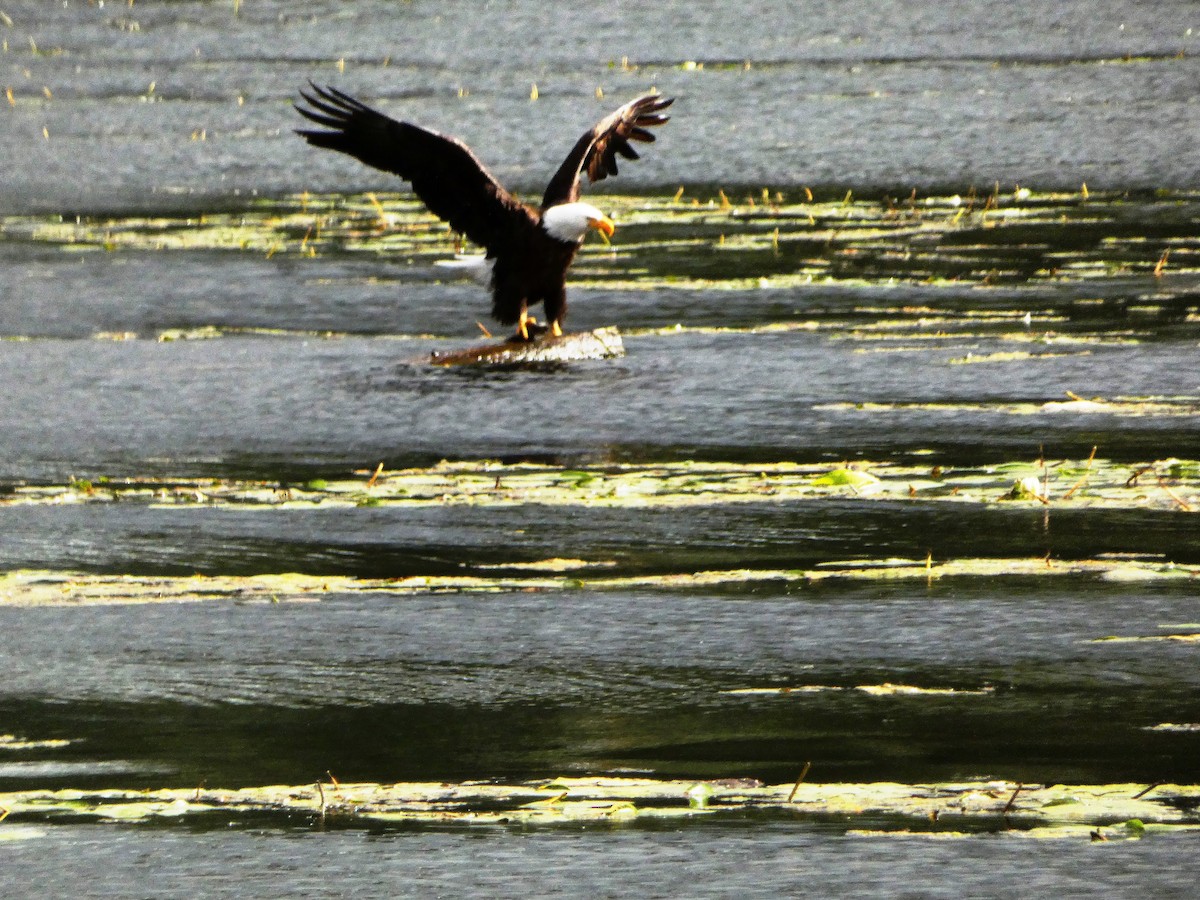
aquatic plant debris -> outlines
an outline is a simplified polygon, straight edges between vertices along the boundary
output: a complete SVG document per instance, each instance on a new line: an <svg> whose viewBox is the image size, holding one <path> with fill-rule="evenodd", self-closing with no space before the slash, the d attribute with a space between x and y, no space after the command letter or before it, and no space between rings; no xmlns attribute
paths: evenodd
<svg viewBox="0 0 1200 900"><path fill-rule="evenodd" d="M843 582L847 583L1011 577L1092 579L1102 582L1194 581L1200 577L1200 566L1180 565L1163 559L1113 559L1057 560L1040 558L969 558L932 562L926 559L835 561L806 569L719 569L682 573L631 575L623 576L606 574L611 561L584 562L570 568L560 560L516 564L504 567L509 574L492 573L496 566L486 565L460 575L417 575L395 578L361 578L343 575L279 574L162 576L101 574L69 571L17 570L0 573L0 606L56 606L215 602L263 603L314 602L325 596L367 593L400 596L446 593L487 594L536 590L549 591L656 589L679 589L761 583L796 585ZM1096 641L1193 640L1192 635L1142 637L1097 637Z"/></svg>
<svg viewBox="0 0 1200 900"><path fill-rule="evenodd" d="M530 342L511 339L454 350L433 352L430 357L430 364L441 366L490 366L539 365L587 360L622 358L625 352L619 331L612 326L587 332L570 332L557 336L545 336Z"/></svg>
<svg viewBox="0 0 1200 900"><path fill-rule="evenodd" d="M219 815L221 824L262 823L264 816L285 825L372 828L420 824L465 826L552 826L566 824L598 824L735 815L750 811L839 823L849 831L867 826L879 833L961 836L984 833L1087 840L1098 829L1106 839L1143 838L1167 831L1200 829L1200 785L1037 785L992 781L910 785L894 783L813 783L764 785L753 779L683 780L607 777L570 777L507 784L494 782L365 784L333 782L224 789L197 788L146 790L35 790L0 793L0 806L10 811L0 831L61 822L198 825Z"/></svg>
<svg viewBox="0 0 1200 900"><path fill-rule="evenodd" d="M66 484L12 484L0 492L0 506L123 502L157 506L295 510L357 506L416 508L444 506L508 507L528 504L620 508L652 508L856 499L915 503L1032 504L1067 509L1093 508L1192 511L1200 509L1200 461L1173 458L1128 464L1094 457L1088 460L1012 461L968 468L889 461L856 461L851 464L681 462L595 465L574 467L489 461L444 462L425 468L356 471L343 478L330 477L301 484L186 477L109 477L77 480ZM1193 401L1150 401L1151 408L1171 407L1183 415L1200 415ZM1104 413L1142 415L1141 402L1103 403Z"/></svg>

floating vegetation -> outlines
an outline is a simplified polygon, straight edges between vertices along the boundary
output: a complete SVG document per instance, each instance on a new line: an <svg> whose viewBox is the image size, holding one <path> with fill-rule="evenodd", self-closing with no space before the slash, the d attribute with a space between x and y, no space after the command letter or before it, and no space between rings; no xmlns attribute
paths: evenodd
<svg viewBox="0 0 1200 900"><path fill-rule="evenodd" d="M551 826L565 824L602 824L736 814L751 811L829 822L833 816L847 831L869 826L871 833L904 835L914 833L951 837L995 833L1074 840L1136 839L1174 830L1200 828L1196 809L1200 786L1160 784L1030 785L1000 781L912 785L889 783L806 783L764 785L753 779L698 781L602 777L563 778L508 784L486 782L369 784L326 781L305 785L279 785L236 789L84 790L38 790L0 793L0 806L9 813L0 829L27 829L31 824L90 821L131 824L201 824L219 814L221 824L261 822L264 816L288 824L373 828L419 824L466 826Z"/></svg>
<svg viewBox="0 0 1200 900"><path fill-rule="evenodd" d="M12 734L0 734L0 752L7 751L15 752L19 751L63 748L69 745L72 741L64 739L54 739L32 740L24 739Z"/></svg>
<svg viewBox="0 0 1200 900"><path fill-rule="evenodd" d="M298 484L186 478L109 478L58 485L13 485L0 495L0 505L131 502L159 506L301 509L372 505L414 508L453 505L493 507L531 504L592 507L672 507L857 498L893 501L971 503L1028 502L1064 508L1200 509L1200 462L1175 458L1144 463L1122 463L1093 457L1083 461L1014 462L975 467L934 466L882 461L839 466L795 463L751 464L685 462L653 464L609 464L569 469L531 463L443 462L433 467L392 471L362 470L342 479L330 478ZM1007 404L998 408L1009 414L1053 413L1196 416L1196 404L1190 401L1071 401L1060 404ZM844 407L870 415L873 407L892 410L900 407L876 404ZM921 405L930 410L957 409L953 406Z"/></svg>
<svg viewBox="0 0 1200 900"><path fill-rule="evenodd" d="M874 401L854 403L844 402L818 404L815 409L826 411L842 411L870 414L902 412L975 413L997 413L1014 416L1028 416L1048 414L1101 414L1125 418L1162 417L1194 417L1200 415L1200 398L1140 398L1086 399L1075 397L1065 400L1030 402L883 402Z"/></svg>
<svg viewBox="0 0 1200 900"><path fill-rule="evenodd" d="M715 569L683 573L618 576L605 573L612 561L549 560L501 566L487 564L460 575L421 575L393 578L359 578L350 576L295 574L158 576L114 575L59 571L15 570L0 574L0 605L33 606L62 606L229 601L241 603L313 602L325 596L351 594L420 595L439 593L493 593L531 591L682 589L766 583L800 586L835 582L856 583L912 581L927 583L944 579L1051 578L1091 579L1100 582L1196 581L1200 568L1157 559L1112 559L1056 560L1049 558L953 558L945 561L906 559L834 561L805 569ZM1099 637L1096 642L1200 641L1196 634L1141 637ZM876 688L904 692L905 685Z"/></svg>
<svg viewBox="0 0 1200 900"><path fill-rule="evenodd" d="M823 280L994 285L1040 281L1105 279L1118 274L1175 275L1200 273L1200 240L1193 225L1200 210L1200 193L1168 192L1132 197L1125 193L1045 194L1022 190L978 196L820 200L768 191L689 197L682 190L673 196L601 195L599 201L622 228L616 245L587 244L573 282L611 286L634 270L639 277L623 286L699 289L711 287L770 288ZM70 250L221 250L307 257L335 253L383 255L393 259L432 263L462 250L461 241L409 194L365 194L353 195L305 195L256 201L242 209L176 216L84 217L11 216L0 218L0 236L57 245ZM1186 315L1196 300L1149 296L1119 301L1148 315Z"/></svg>
<svg viewBox="0 0 1200 900"><path fill-rule="evenodd" d="M1095 643L1132 643L1155 642L1173 642L1193 644L1200 644L1200 632L1188 633L1152 635L1112 636L1095 639Z"/></svg>
<svg viewBox="0 0 1200 900"><path fill-rule="evenodd" d="M618 221L614 244L586 243L570 275L573 287L607 292L676 294L724 292L751 295L758 309L747 317L744 303L695 305L671 328L663 328L660 309L625 335L813 330L854 342L862 353L949 351L942 365L1021 365L1159 337L1200 334L1200 192L1042 194L1028 190L920 198L812 197L810 193L682 188L673 195L600 195L598 202ZM316 258L377 261L381 278L466 278L441 265L471 249L408 193L261 198L233 209L150 216L0 216L0 241L36 243L70 253L228 252L300 261ZM247 330L216 322L160 336L163 340L241 334ZM1002 344L982 347L965 341L986 336ZM117 332L99 336L125 340L133 335Z"/></svg>
<svg viewBox="0 0 1200 900"><path fill-rule="evenodd" d="M974 689L946 688L932 688L890 683L859 685L848 687L833 685L802 685L778 687L746 688L731 689L723 692L732 695L757 695L780 696L795 694L811 694L850 691L857 691L873 696L900 696L925 697L972 696L994 694L994 688L990 686Z"/></svg>
<svg viewBox="0 0 1200 900"><path fill-rule="evenodd" d="M1161 723L1153 726L1146 726L1144 730L1151 731L1171 733L1200 733L1200 723Z"/></svg>

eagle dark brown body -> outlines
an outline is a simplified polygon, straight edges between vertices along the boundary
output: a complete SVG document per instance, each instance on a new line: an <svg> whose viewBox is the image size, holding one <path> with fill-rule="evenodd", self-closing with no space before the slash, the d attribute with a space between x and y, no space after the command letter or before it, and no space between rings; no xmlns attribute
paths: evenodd
<svg viewBox="0 0 1200 900"><path fill-rule="evenodd" d="M565 276L589 227L611 236L614 227L610 219L593 206L579 201L583 173L592 183L618 173L617 158L638 159L630 141L649 143L656 137L647 129L669 121L662 113L674 100L651 94L625 104L582 135L550 181L539 208L524 204L507 191L462 141L408 123L396 121L340 91L311 85L312 93L300 92L309 106L295 106L301 114L326 130L299 130L310 144L346 153L375 168L393 173L408 181L429 210L483 249L492 264L493 316L504 324L516 324L519 337L530 337L528 306L543 303L550 333L559 334L566 311Z"/></svg>
<svg viewBox="0 0 1200 900"><path fill-rule="evenodd" d="M512 253L497 254L493 265L491 286L493 295L492 317L506 326L519 324L523 302L526 308L542 302L547 323L560 323L565 316L567 305L565 284L566 274L578 251L580 243L559 240L549 235L540 226L529 230L523 247L515 247Z"/></svg>

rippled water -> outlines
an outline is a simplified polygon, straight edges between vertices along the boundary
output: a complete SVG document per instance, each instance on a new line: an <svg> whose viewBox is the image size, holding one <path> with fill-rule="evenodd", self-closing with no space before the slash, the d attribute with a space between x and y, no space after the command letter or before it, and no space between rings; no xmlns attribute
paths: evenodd
<svg viewBox="0 0 1200 900"><path fill-rule="evenodd" d="M827 338L802 334L630 339L630 359L609 365L584 365L564 374L519 372L489 377L398 365L396 359L421 355L418 346L385 340L299 341L248 338L196 344L39 342L5 347L0 367L14 387L6 409L1 470L10 478L122 475L159 470L294 477L385 462L390 466L434 462L442 458L652 459L656 458L831 459L933 449L967 462L1036 457L1040 443L1056 456L1083 457L1097 443L1118 457L1188 455L1179 442L1196 433L1194 420L1111 417L1052 412L1013 417L1002 410L925 407L858 411L853 405L868 400L904 404L1059 400L1067 389L1088 396L1169 396L1198 387L1187 375L1194 346L1099 348L1085 355L1046 360L1024 369L1007 367L999 379L993 365L931 367L925 354L859 354L853 346L831 346ZM40 401L54 396L56 413L47 419ZM961 343L941 355L943 360L967 350ZM987 340L970 340L968 346L988 351Z"/></svg>
<svg viewBox="0 0 1200 900"><path fill-rule="evenodd" d="M0 216L0 487L83 478L174 475L291 481L457 458L584 462L925 460L932 466L1088 456L1136 462L1197 455L1198 419L1055 409L1064 396L1196 398L1197 280L1196 7L1190 3L749 4L607 5L549 18L535 3L266 2L8 3L3 21ZM1197 733L1150 731L1161 722L1200 722L1191 643L1095 643L1112 634L1153 634L1197 620L1192 585L975 578L929 583L323 597L319 603L0 608L0 733L70 742L58 749L1 751L0 788L308 783L329 772L344 780L456 779L610 772L790 781L809 759L815 780L994 778L1035 781L1196 780ZM712 232L629 225L611 257L588 256L572 296L571 327L621 325L627 357L548 371L458 372L424 366L429 352L474 340L482 290L401 258L334 249L318 254L95 248L49 243L36 229L55 218L162 213L188 219L306 191L399 190L396 181L301 143L290 102L307 79L339 83L387 110L463 136L510 185L535 194L579 131L610 106L651 86L679 98L661 140L611 186L651 197L813 189L819 198L1014 189L1114 191L1099 225L1079 199L1064 201L1061 229L1048 219L976 254L987 229L964 232L929 279L917 275L920 234L833 252L790 233L774 253L719 250ZM545 893L663 896L794 892L998 896L1015 888L1064 897L1108 890L1187 896L1191 842L1176 838L1094 847L983 837L951 843L845 835L846 825L747 817L675 828L310 834L308 821L193 830L34 825L5 848L12 892L131 894L154 871L164 895L376 893L382 883L439 895ZM0 506L0 567L165 575L299 572L385 577L471 573L557 556L605 562L614 574L677 574L717 567L803 568L845 559L1143 555L1195 565L1194 523L1182 509L1113 511L862 502L839 500L680 509L508 508L241 510L124 505ZM830 278L782 287L720 286L722 276L779 275L834 254ZM853 688L885 682L989 691L940 699L872 696ZM804 696L737 695L731 689L804 684L831 688ZM975 272L980 259L1017 259L997 284ZM166 330L210 327L212 340L152 340ZM1039 350L1035 359L971 362L1017 348ZM1069 266L1080 247L1091 253L1087 278ZM720 222L732 243L753 219ZM671 285L670 279L712 279L706 290Z"/></svg>
<svg viewBox="0 0 1200 900"><path fill-rule="evenodd" d="M817 758L822 780L957 780L976 776L1063 783L1193 778L1195 736L1149 732L1161 722L1194 721L1200 714L1190 648L1173 641L1147 646L1095 640L1188 618L1194 603L1189 590L1047 587L1015 579L981 588L951 583L917 591L909 587L555 593L324 599L318 603L0 610L0 622L17 652L8 655L0 715L37 735L74 741L52 755L56 764L103 761L99 770L0 767L0 782L15 787L112 783L112 766L125 767L124 785L244 785L313 781L329 769L341 780L524 778L570 772L625 771L672 777L754 776L775 783L791 780L804 760ZM941 698L875 697L853 689L887 682L989 693ZM730 694L741 688L823 685L827 691L783 696ZM86 635L85 641L63 642L62 634Z"/></svg>
<svg viewBox="0 0 1200 900"><path fill-rule="evenodd" d="M679 98L669 138L622 176L642 185L710 184L908 189L1018 182L1043 187L1191 187L1200 171L1193 130L1199 23L1192 3L1021 2L999 11L988 2L859 4L781 3L662 3L651 9L620 5L549 16L535 3L404 3L376 2L288 4L273 2L196 2L126 6L17 0L7 3L6 52L0 58L16 100L0 142L7 163L0 212L33 207L54 212L164 207L234 194L389 186L392 182L349 161L311 152L288 132L299 124L288 103L307 79L334 81L419 121L464 137L506 181L537 194L573 139L606 105L593 100L597 87L610 99L635 95L651 85Z"/></svg>
<svg viewBox="0 0 1200 900"><path fill-rule="evenodd" d="M914 896L944 898L1010 896L1015 884L1032 896L1093 897L1097 884L1128 892L1149 891L1158 897L1189 897L1193 891L1192 874L1177 862L1195 847L1184 837L1143 845L1072 845L983 838L971 843L872 837L836 839L811 828L751 821L713 827L587 831L453 833L421 832L375 836L347 831L302 835L219 830L198 833L69 827L52 829L45 838L7 845L10 890L17 894L71 894L83 880L97 896L140 897L151 884L156 897L172 898L202 895L215 897L344 895L398 891L441 897L472 895L519 897L552 893L557 896L719 897L731 894L731 871L739 871L737 894L755 898L811 893L827 896Z"/></svg>

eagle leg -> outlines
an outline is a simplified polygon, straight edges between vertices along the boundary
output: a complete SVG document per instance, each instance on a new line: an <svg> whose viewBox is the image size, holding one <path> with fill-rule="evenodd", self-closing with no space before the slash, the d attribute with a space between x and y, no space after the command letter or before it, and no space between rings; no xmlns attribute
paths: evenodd
<svg viewBox="0 0 1200 900"><path fill-rule="evenodd" d="M518 320L516 331L515 338L525 342L529 342L537 338L547 330L545 326L541 325L535 317L529 314L525 308L522 308Z"/></svg>
<svg viewBox="0 0 1200 900"><path fill-rule="evenodd" d="M562 328L559 320L555 319L550 324L550 331L553 337L561 337L563 334Z"/></svg>

